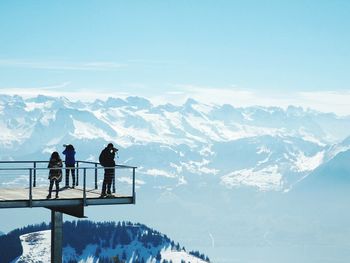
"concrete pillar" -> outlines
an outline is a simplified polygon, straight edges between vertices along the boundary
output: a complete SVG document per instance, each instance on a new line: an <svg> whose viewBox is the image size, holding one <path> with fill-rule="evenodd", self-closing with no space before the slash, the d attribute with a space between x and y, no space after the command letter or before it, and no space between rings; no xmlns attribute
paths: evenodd
<svg viewBox="0 0 350 263"><path fill-rule="evenodd" d="M62 253L63 233L63 214L60 212L53 210L51 210L51 263L62 263Z"/></svg>

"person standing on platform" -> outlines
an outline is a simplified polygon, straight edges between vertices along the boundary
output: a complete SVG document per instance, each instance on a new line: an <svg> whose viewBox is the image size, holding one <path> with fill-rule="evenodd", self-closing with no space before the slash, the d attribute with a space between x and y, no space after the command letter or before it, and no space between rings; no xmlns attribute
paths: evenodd
<svg viewBox="0 0 350 263"><path fill-rule="evenodd" d="M113 197L112 193L111 192L111 188L112 182L115 176L115 160L114 160L116 152L119 150L111 143L109 143L106 148L103 149L99 157L99 161L102 166L105 167L104 172L104 178L103 182L101 195L100 198L109 197Z"/></svg>
<svg viewBox="0 0 350 263"><path fill-rule="evenodd" d="M65 179L65 187L69 187L69 172L71 172L72 176L72 188L75 188L75 153L76 153L73 145L69 144L68 145L64 144L65 150L61 153L65 155L66 176Z"/></svg>
<svg viewBox="0 0 350 263"><path fill-rule="evenodd" d="M48 168L51 168L49 172L49 176L48 178L50 181L49 189L49 193L47 197L47 199L51 199L51 195L54 182L56 186L56 198L58 198L59 186L59 182L61 181L62 177L62 167L62 161L57 151L53 152L50 158L49 165L48 163Z"/></svg>

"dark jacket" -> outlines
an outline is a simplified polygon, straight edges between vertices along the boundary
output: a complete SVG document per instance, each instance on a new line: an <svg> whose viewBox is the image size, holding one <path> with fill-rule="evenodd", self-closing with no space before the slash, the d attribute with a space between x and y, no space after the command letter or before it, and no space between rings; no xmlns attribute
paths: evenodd
<svg viewBox="0 0 350 263"><path fill-rule="evenodd" d="M66 166L70 166L69 167L75 166L75 153L76 153L74 149L71 149L67 148L61 153L65 155L65 162Z"/></svg>
<svg viewBox="0 0 350 263"><path fill-rule="evenodd" d="M60 169L50 169L49 175L48 179L52 180L53 179L59 180L60 181L62 177L62 170ZM61 168L62 166L62 161L59 159L55 159L53 158L49 160L48 168Z"/></svg>
<svg viewBox="0 0 350 263"><path fill-rule="evenodd" d="M110 150L110 149L106 147L101 153L99 157L99 161L102 166L107 167L113 167L115 166L115 162L114 160L115 156L115 152Z"/></svg>

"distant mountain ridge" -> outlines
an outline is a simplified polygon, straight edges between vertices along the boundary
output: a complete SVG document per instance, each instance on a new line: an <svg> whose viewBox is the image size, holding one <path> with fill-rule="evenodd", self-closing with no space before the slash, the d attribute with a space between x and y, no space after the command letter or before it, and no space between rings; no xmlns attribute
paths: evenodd
<svg viewBox="0 0 350 263"><path fill-rule="evenodd" d="M120 149L118 163L137 165L136 176L137 208L121 206L102 215L94 211L89 213L89 217L97 221L122 216L124 220L146 222L166 231L183 243L207 252L215 262L289 262L320 262L327 258L341 262L347 259L350 230L346 227L350 219L347 207L350 201L348 187L350 139L349 117L339 117L331 113L321 113L292 106L286 109L271 107L258 107L238 108L231 105L206 105L190 99L182 105L154 105L146 99L135 97L123 99L113 98L91 102L73 102L63 98L53 98L42 96L28 100L20 97L0 96L0 159L5 160L47 160L53 150L63 151L62 143L73 143L77 151L77 159L96 161L99 153L107 142L112 142ZM128 181L119 168L116 174L117 194ZM28 186L28 175L24 175L20 180L8 182L3 187L21 182ZM42 186L48 187L46 171L40 175Z"/></svg>
<svg viewBox="0 0 350 263"><path fill-rule="evenodd" d="M199 176L210 177L218 184L228 188L243 186L255 187L260 190L287 190L320 165L337 154L333 145L342 144L349 148L350 117L339 117L331 113L322 113L291 106L285 110L275 107L258 107L237 108L230 105L206 105L189 98L183 105L164 104L155 106L148 99L137 97L129 97L125 99L113 98L91 102L73 102L63 97L56 98L40 95L34 98L26 99L19 96L0 95L0 125L2 132L0 136L0 156L2 160L10 160L47 159L52 150L60 150L62 143L73 143L77 150L77 157L81 160L97 160L99 152L107 142L114 142L120 149L120 163L137 165L141 184L150 183L153 177L163 178L158 186L180 185L184 186Z"/></svg>
<svg viewBox="0 0 350 263"><path fill-rule="evenodd" d="M122 222L116 223L112 222L96 223L89 221L79 221L77 222L65 222L63 226L63 262L100 262L104 263L125 262L170 262L177 263L186 262L201 263L210 262L208 257L198 252L188 252L182 247L164 235L141 224L135 224L128 222ZM50 257L50 235L49 226L45 224L34 226L30 226L12 231L6 235L0 237L0 244L2 248L0 254L0 262L24 262L28 263L35 262L46 262Z"/></svg>

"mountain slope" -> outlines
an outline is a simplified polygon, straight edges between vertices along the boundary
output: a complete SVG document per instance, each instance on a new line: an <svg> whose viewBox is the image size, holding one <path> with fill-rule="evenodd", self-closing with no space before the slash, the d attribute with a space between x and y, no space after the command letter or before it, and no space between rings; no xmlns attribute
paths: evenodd
<svg viewBox="0 0 350 263"><path fill-rule="evenodd" d="M76 222L65 222L63 228L64 228L63 253L63 262L113 262L117 258L122 262L176 262L180 263L184 260L187 262L202 263L209 262L208 258L198 252L187 252L177 244L166 236L141 224L133 224L129 222L113 223L95 223L88 221L80 221ZM3 249L6 249L6 254L0 254L0 258L1 262L17 262L22 263L46 262L50 257L50 253L51 235L50 230L38 230L41 229L48 229L47 225L42 224L41 226L25 228L20 230L15 230L0 239L0 243ZM14 243L20 243L20 250L14 250L13 243L14 238L18 240ZM27 232L36 228L36 231L27 233Z"/></svg>
<svg viewBox="0 0 350 263"><path fill-rule="evenodd" d="M306 178L299 184L297 188L310 190L314 189L325 191L325 190L332 191L336 191L347 190L350 185L350 150L339 153L333 158L316 169Z"/></svg>

